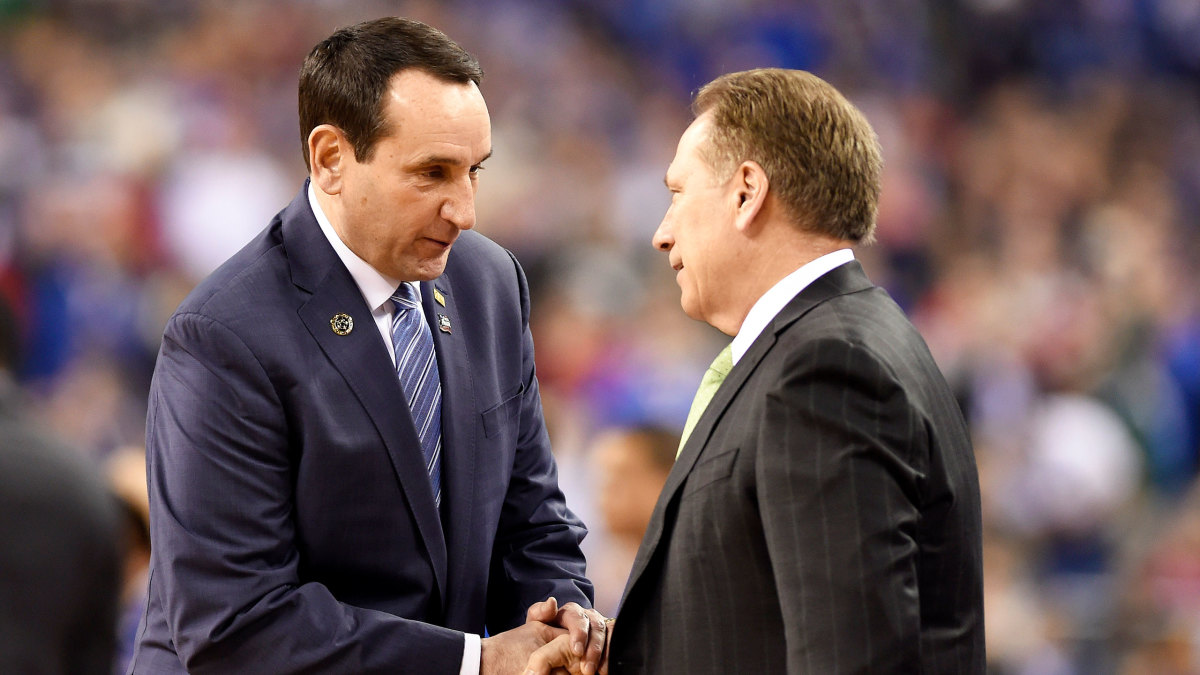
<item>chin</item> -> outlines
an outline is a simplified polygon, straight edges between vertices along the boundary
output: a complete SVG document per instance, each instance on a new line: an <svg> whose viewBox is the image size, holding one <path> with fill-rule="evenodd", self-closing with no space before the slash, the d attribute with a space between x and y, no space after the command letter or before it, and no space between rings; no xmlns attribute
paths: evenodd
<svg viewBox="0 0 1200 675"><path fill-rule="evenodd" d="M431 281L441 276L444 272L448 260L444 256L436 259L426 260L420 261L409 267L401 278L414 281Z"/></svg>

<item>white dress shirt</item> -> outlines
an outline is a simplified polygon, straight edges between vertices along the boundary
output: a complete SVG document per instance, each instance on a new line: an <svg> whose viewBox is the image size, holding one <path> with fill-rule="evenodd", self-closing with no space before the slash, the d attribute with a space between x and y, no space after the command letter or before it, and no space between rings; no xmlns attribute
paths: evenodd
<svg viewBox="0 0 1200 675"><path fill-rule="evenodd" d="M308 202L322 231L342 262L350 273L372 313L372 317L395 366L395 355L391 335L391 324L395 305L390 299L402 282L382 274L348 248L338 235L322 210L315 196L315 189L310 182L308 189ZM481 636L465 632L465 641L460 675L478 675L481 667ZM421 299L421 289L417 282L407 282L414 289L419 304ZM424 323L425 319L423 312L417 312Z"/></svg>
<svg viewBox="0 0 1200 675"><path fill-rule="evenodd" d="M832 270L855 259L851 249L845 248L827 254L809 262L782 279L761 296L751 308L731 344L732 362L736 365L760 334L781 310L802 291L815 280Z"/></svg>

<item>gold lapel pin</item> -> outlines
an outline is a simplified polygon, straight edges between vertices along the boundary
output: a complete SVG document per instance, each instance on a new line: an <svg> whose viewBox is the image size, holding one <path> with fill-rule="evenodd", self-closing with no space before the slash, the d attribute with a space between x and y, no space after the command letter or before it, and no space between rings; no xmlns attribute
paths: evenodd
<svg viewBox="0 0 1200 675"><path fill-rule="evenodd" d="M436 302L440 305L444 307L446 304L445 297L439 289L435 287L433 295Z"/></svg>
<svg viewBox="0 0 1200 675"><path fill-rule="evenodd" d="M438 319L439 329L443 332L449 334L452 332L451 327L451 323L449 317L444 314L438 314Z"/></svg>
<svg viewBox="0 0 1200 675"><path fill-rule="evenodd" d="M343 313L338 313L331 318L330 324L334 333L340 336L344 336L350 334L354 326L354 321L350 315Z"/></svg>

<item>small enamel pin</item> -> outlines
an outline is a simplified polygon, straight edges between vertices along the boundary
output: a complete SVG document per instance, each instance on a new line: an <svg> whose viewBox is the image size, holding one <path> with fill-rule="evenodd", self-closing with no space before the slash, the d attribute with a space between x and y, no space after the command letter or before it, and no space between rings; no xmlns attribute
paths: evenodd
<svg viewBox="0 0 1200 675"><path fill-rule="evenodd" d="M334 333L340 336L344 336L350 334L354 326L354 321L350 315L343 313L338 313L331 318L330 324Z"/></svg>
<svg viewBox="0 0 1200 675"><path fill-rule="evenodd" d="M448 334L452 332L449 317L444 314L438 314L438 326L441 331Z"/></svg>
<svg viewBox="0 0 1200 675"><path fill-rule="evenodd" d="M446 304L445 297L439 289L435 287L433 294L434 299L439 305L444 307Z"/></svg>

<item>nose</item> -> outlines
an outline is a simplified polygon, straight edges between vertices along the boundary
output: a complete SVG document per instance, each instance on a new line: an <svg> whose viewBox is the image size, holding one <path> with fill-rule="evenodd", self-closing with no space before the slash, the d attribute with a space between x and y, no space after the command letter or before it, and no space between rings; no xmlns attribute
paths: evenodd
<svg viewBox="0 0 1200 675"><path fill-rule="evenodd" d="M476 222L475 201L475 189L469 180L461 183L457 182L450 188L450 192L442 204L440 211L441 217L461 230L468 230L474 227Z"/></svg>
<svg viewBox="0 0 1200 675"><path fill-rule="evenodd" d="M657 249L664 252L669 252L674 245L674 238L667 224L667 220L665 217L655 232L652 239L652 245Z"/></svg>

